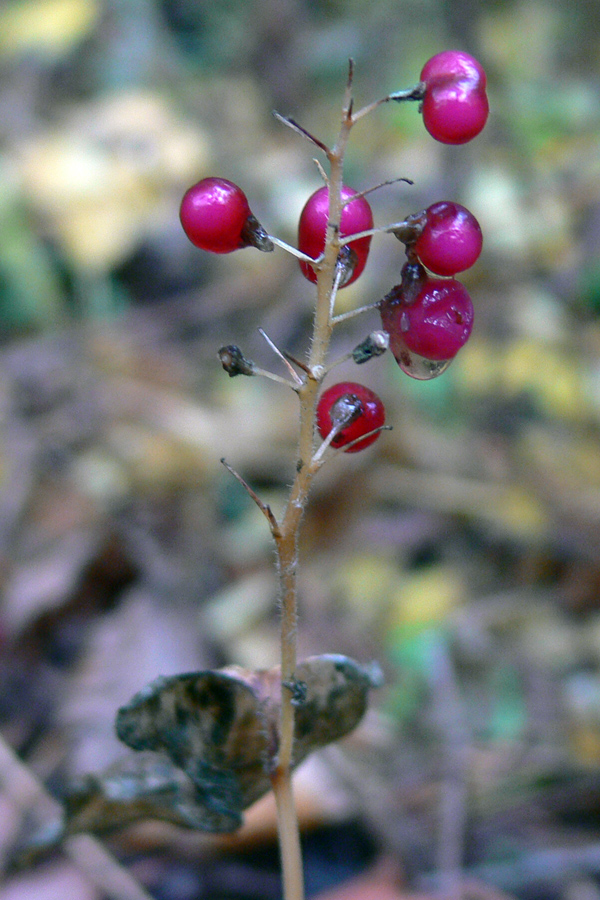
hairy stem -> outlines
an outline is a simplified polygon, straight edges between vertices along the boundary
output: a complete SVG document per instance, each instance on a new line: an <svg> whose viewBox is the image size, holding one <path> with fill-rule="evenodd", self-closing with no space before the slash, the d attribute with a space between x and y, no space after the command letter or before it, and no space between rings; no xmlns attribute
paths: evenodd
<svg viewBox="0 0 600 900"><path fill-rule="evenodd" d="M301 387L297 389L300 402L300 414L297 467L284 515L274 536L276 548L281 610L281 708L278 756L272 779L278 812L280 850L283 870L284 900L303 900L304 894L299 828L293 798L291 778L294 737L294 695L289 686L294 684L297 655L297 627L298 605L297 582L299 534L312 480L319 466L313 466L315 415L318 392L325 370L325 363L333 326L331 313L337 288L336 264L340 248L339 229L342 207L341 193L344 155L352 122L351 77L346 92L339 136L335 148L326 151L330 167L329 184L329 216L324 253L317 267L317 299L306 376Z"/></svg>
<svg viewBox="0 0 600 900"><path fill-rule="evenodd" d="M293 799L291 779L279 772L272 780L277 809L280 850L282 859L283 893L284 900L304 900L304 885L301 846L298 820Z"/></svg>

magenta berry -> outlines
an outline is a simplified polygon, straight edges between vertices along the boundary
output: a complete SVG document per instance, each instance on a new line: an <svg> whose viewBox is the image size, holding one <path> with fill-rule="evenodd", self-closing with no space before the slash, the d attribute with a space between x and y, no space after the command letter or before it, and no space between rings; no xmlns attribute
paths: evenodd
<svg viewBox="0 0 600 900"><path fill-rule="evenodd" d="M188 189L182 200L180 210L180 219L186 235L194 245L204 250L215 253L229 253L247 246L253 246L263 250L272 250L273 246L264 230L252 214L246 196L239 186L224 178L210 177L202 180Z"/></svg>
<svg viewBox="0 0 600 900"><path fill-rule="evenodd" d="M318 402L316 419L319 432L324 440L335 425L347 418L348 422L331 441L331 447L340 448L383 426L385 421L385 411L382 401L375 393L360 383L342 382L334 385L324 391ZM379 435L377 431L347 449L345 452L357 452L364 449L373 443Z"/></svg>
<svg viewBox="0 0 600 900"><path fill-rule="evenodd" d="M422 69L420 80L425 86L422 108L424 123L427 130L436 140L448 144L461 144L470 140L480 133L486 123L489 111L489 106L486 91L486 74L480 63L468 54L460 51L444 51L431 58Z"/></svg>
<svg viewBox="0 0 600 900"><path fill-rule="evenodd" d="M329 191L325 185L310 196L301 213L299 224L298 247L302 252L314 259L318 258L324 250L329 212ZM340 221L340 237L344 237L373 228L373 217L370 205L363 196L344 205ZM352 274L341 284L345 286L355 281L364 270L372 237L368 236L351 242L347 245L354 254ZM300 261L301 271L310 282L317 282L317 276L312 266L304 261ZM357 193L351 188L343 185L341 194L343 202Z"/></svg>
<svg viewBox="0 0 600 900"><path fill-rule="evenodd" d="M181 222L187 236L195 246L208 251L218 253L229 253L246 245L241 235L251 212L248 201L243 191L232 182L222 178L208 177L192 186L184 195L180 209Z"/></svg>
<svg viewBox="0 0 600 900"><path fill-rule="evenodd" d="M421 234L415 243L414 249L421 263L437 275L451 276L470 268L479 257L483 241L481 229L475 217L464 207L459 204L447 201L441 201L429 207L426 211L426 222Z"/></svg>
<svg viewBox="0 0 600 900"><path fill-rule="evenodd" d="M474 315L472 301L465 287L454 279L427 279L416 299L405 311L405 318L402 324L404 340L409 349L427 359L435 361L453 358L467 340L472 329Z"/></svg>
<svg viewBox="0 0 600 900"><path fill-rule="evenodd" d="M462 284L454 279L426 278L413 302L408 303L403 300L401 289L388 295L381 305L382 326L390 337L390 348L398 361L402 363L407 351L432 362L451 360L468 339L472 329L474 313L471 298Z"/></svg>

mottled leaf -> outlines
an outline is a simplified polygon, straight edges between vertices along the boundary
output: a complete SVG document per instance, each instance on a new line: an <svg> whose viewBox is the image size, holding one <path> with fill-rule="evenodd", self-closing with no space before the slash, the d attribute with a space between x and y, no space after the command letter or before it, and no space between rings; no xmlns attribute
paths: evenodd
<svg viewBox="0 0 600 900"><path fill-rule="evenodd" d="M78 832L105 833L148 817L207 832L230 832L242 825L242 811L271 788L270 774L276 759L281 690L279 669L251 671L232 666L222 670L198 672L156 679L117 713L116 726L119 738L136 752L98 774L89 775L65 792L63 818L27 835L14 850L15 864L24 865L58 845L65 837ZM310 752L344 736L358 724L367 707L368 691L381 680L375 667L364 667L344 656L324 655L298 663L295 681L283 688L293 692L296 709L293 765L300 763Z"/></svg>
<svg viewBox="0 0 600 900"><path fill-rule="evenodd" d="M305 686L305 697L297 704L295 722L294 765L300 763L310 752L342 738L356 727L367 709L369 690L380 685L382 677L377 665L363 666L343 655L323 655L307 659L298 665L296 671L296 679L300 686Z"/></svg>
<svg viewBox="0 0 600 900"><path fill-rule="evenodd" d="M154 818L191 828L215 831L228 831L240 825L237 817L211 816L211 811L199 803L195 787L188 777L166 757L161 754L147 752L128 756L98 776L90 774L78 785L70 790L65 799L65 834L87 831L97 833L124 826L144 818Z"/></svg>
<svg viewBox="0 0 600 900"><path fill-rule="evenodd" d="M234 830L241 822L240 814L245 805L243 800L256 780L265 778L263 763L267 755L267 737L262 719L258 713L256 696L246 684L236 677L221 671L207 671L157 679L135 696L129 705L119 710L116 722L117 736L132 749L162 751L191 779L196 789L198 801L207 811L207 830ZM231 824L229 828L214 828L213 819L220 816ZM231 766L227 760L235 761Z"/></svg>
<svg viewBox="0 0 600 900"><path fill-rule="evenodd" d="M200 828L211 831L233 830L240 824L242 811L270 789L270 773L276 757L281 685L279 669L251 671L231 667L222 670L198 672L157 679L135 696L131 703L119 710L116 722L117 734L122 741L135 750L162 751L189 777L195 786L197 804L206 812ZM297 765L312 751L340 738L356 727L366 710L368 692L378 681L373 671L343 656L327 655L308 659L297 666L295 683L283 689L295 691L296 727L293 764Z"/></svg>
<svg viewBox="0 0 600 900"><path fill-rule="evenodd" d="M131 753L100 773L87 775L79 782L70 786L63 797L63 816L40 827L29 828L19 839L12 849L10 862L12 867L21 868L31 865L36 859L52 850L70 835L83 832L104 834L126 826L142 819L157 819L188 828L220 832L233 831L241 822L240 815L228 815L215 813L199 801L197 789L190 779L164 755L147 751L143 753Z"/></svg>

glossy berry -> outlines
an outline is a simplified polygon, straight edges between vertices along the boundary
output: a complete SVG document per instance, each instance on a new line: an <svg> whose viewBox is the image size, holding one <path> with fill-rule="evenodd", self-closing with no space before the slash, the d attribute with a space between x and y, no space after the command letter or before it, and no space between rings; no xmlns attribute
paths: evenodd
<svg viewBox="0 0 600 900"><path fill-rule="evenodd" d="M470 268L477 260L481 251L483 239L481 229L475 217L462 205L447 201L443 201L432 205L426 211L426 222L422 232L414 245L414 249L421 263L434 273L443 276L451 276Z"/></svg>
<svg viewBox="0 0 600 900"><path fill-rule="evenodd" d="M307 201L302 211L299 222L298 249L315 260L324 251L329 210L329 189L325 186L315 192ZM342 210L340 222L340 236L344 237L373 228L373 218L370 205L363 196L346 204ZM353 267L350 275L343 281L341 286L345 286L355 281L363 271L367 260L371 239L370 235L347 244L353 253ZM312 266L304 261L300 261L300 267L305 277L312 282L317 282L317 276ZM356 193L351 187L342 186L342 201L346 200Z"/></svg>
<svg viewBox="0 0 600 900"><path fill-rule="evenodd" d="M332 447L341 448L364 435L384 425L385 419L385 410L382 402L374 392L359 383L349 382L342 382L333 385L322 393L317 406L317 429L324 440L336 424L348 419L348 424L343 427L331 442ZM357 452L371 445L379 435L378 431L363 440L348 448L345 452Z"/></svg>
<svg viewBox="0 0 600 900"><path fill-rule="evenodd" d="M422 108L424 123L427 130L436 140L448 144L461 144L469 141L481 132L488 118L489 107L486 91L486 74L480 63L468 54L460 51L444 51L431 58L422 69L420 80L425 86Z"/></svg>
<svg viewBox="0 0 600 900"><path fill-rule="evenodd" d="M183 228L190 241L196 246L204 250L216 253L228 253L253 244L252 233L259 225L253 217L245 194L237 185L223 178L209 177L192 186L184 195L180 209L180 217Z"/></svg>
<svg viewBox="0 0 600 900"><path fill-rule="evenodd" d="M382 326L390 337L390 348L398 361L406 363L412 352L430 363L451 360L465 343L471 333L474 315L471 298L462 284L454 279L426 278L413 302L407 304L402 298L402 291L392 292L381 305Z"/></svg>

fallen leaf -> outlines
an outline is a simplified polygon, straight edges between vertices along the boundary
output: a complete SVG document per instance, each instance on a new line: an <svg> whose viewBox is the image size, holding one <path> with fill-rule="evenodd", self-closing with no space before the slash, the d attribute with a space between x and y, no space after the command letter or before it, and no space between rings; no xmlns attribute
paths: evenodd
<svg viewBox="0 0 600 900"><path fill-rule="evenodd" d="M81 832L103 834L142 819L154 819L215 834L235 831L242 823L242 811L270 790L270 776L276 756L281 692L280 669L248 670L233 666L220 670L211 670L157 678L117 712L116 727L118 737L137 753L117 762L100 774L87 776L65 794L63 821L55 821L22 840L11 855L20 867L58 845L67 836ZM311 752L343 737L358 724L366 710L369 690L382 681L377 666L364 666L342 655L320 655L297 664L294 685L296 711L293 766L297 766Z"/></svg>
<svg viewBox="0 0 600 900"><path fill-rule="evenodd" d="M200 827L209 831L231 831L241 825L241 812L271 788L270 772L277 753L277 732L281 692L279 668L253 671L230 667L223 670L198 672L157 679L134 697L131 703L119 710L116 722L117 734L122 741L135 750L164 752L191 780L195 788L198 807L205 810L205 820ZM298 695L296 714L293 765L298 765L310 752L341 738L357 725L366 710L368 691L377 684L378 674L344 656L324 655L307 659L297 666L295 687Z"/></svg>

